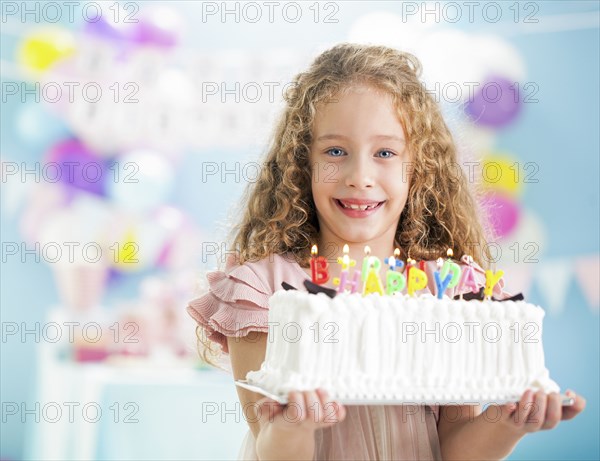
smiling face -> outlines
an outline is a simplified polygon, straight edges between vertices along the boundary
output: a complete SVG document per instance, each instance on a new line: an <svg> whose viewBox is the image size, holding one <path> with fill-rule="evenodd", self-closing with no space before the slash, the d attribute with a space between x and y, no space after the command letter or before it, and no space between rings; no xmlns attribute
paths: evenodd
<svg viewBox="0 0 600 461"><path fill-rule="evenodd" d="M314 122L310 158L313 169L312 191L320 227L320 245L327 245L332 242L340 246L346 243L355 248L354 254L368 244L376 255L388 255L394 244L394 237L400 215L406 203L409 186L407 162L409 161L404 132L393 105L391 96L368 86L356 86L337 95L334 102L319 105Z"/></svg>

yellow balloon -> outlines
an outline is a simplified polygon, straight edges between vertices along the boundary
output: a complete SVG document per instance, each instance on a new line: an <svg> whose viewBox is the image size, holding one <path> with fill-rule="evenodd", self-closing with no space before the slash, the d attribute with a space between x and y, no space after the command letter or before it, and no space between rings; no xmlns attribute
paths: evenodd
<svg viewBox="0 0 600 461"><path fill-rule="evenodd" d="M59 60L69 56L75 52L75 45L73 37L69 32L61 29L54 29L35 33L25 38L18 49L18 59L21 65L28 71L38 73L46 71Z"/></svg>
<svg viewBox="0 0 600 461"><path fill-rule="evenodd" d="M122 240L117 243L116 251L113 251L112 264L119 270L125 272L130 272L139 270L141 268L139 250L139 246L137 242L137 237L133 229L129 229Z"/></svg>
<svg viewBox="0 0 600 461"><path fill-rule="evenodd" d="M483 186L486 190L501 191L513 197L521 193L523 182L527 174L523 162L519 162L514 158L507 155L497 154L486 156L483 162L482 169Z"/></svg>

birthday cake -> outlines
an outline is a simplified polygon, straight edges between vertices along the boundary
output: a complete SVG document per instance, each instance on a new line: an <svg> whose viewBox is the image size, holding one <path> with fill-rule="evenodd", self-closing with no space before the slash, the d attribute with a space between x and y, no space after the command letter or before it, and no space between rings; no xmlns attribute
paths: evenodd
<svg viewBox="0 0 600 461"><path fill-rule="evenodd" d="M327 389L332 397L344 401L458 403L517 401L526 389L559 392L559 387L550 377L545 364L542 340L542 321L545 314L541 307L523 301L520 295L508 300L500 301L483 296L483 289L464 298L453 299L445 295L438 297L431 294L408 295L397 292L391 297L380 293L336 292L331 289L309 292L288 288L275 292L269 301L269 337L265 359L259 371L248 372L246 379L248 383L283 397L291 390ZM306 281L307 288L317 286Z"/></svg>

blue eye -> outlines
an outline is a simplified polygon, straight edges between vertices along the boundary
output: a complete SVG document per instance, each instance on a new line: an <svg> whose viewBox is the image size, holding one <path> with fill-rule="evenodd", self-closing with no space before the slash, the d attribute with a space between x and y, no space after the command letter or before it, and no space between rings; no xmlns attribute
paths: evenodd
<svg viewBox="0 0 600 461"><path fill-rule="evenodd" d="M345 154L343 150L339 148L331 148L326 151L330 156L335 157L340 157L344 155Z"/></svg>
<svg viewBox="0 0 600 461"><path fill-rule="evenodd" d="M377 153L377 156L380 158L391 158L396 155L396 154L388 150L382 150ZM386 154L387 155L382 155L382 154Z"/></svg>

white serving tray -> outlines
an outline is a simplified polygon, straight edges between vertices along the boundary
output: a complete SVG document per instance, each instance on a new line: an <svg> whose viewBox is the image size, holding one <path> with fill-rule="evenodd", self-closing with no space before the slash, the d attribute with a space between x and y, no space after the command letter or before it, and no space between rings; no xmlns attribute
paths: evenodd
<svg viewBox="0 0 600 461"><path fill-rule="evenodd" d="M451 400L437 399L433 400L423 399L400 400L394 399L337 399L338 402L345 405L442 405L481 404L479 405L498 404L502 404L519 401L521 396L517 396L509 397L504 399L482 400L465 400L455 399ZM283 405L287 404L287 396L279 395L268 390L260 386L250 384L245 380L236 380L235 384L240 387L263 395ZM563 406L570 406L574 404L575 399L561 393L562 403Z"/></svg>

